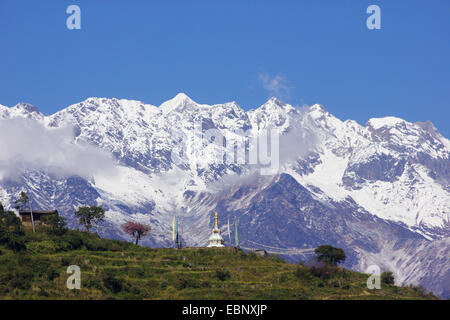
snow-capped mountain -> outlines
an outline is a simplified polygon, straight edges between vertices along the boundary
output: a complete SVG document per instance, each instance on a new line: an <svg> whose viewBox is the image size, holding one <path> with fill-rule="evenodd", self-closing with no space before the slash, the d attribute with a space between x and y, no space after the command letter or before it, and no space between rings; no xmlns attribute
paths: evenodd
<svg viewBox="0 0 450 320"><path fill-rule="evenodd" d="M412 123L393 117L370 119L364 127L352 120L340 121L319 105L298 109L273 98L257 109L246 112L234 102L212 105L199 104L181 93L158 107L137 101L100 98L91 98L46 117L33 106L22 103L10 108L0 105L0 132L6 124L22 119L18 124L38 123L45 130L60 137L59 131L70 127L69 143L74 146L92 146L111 155L111 159L101 158L108 170L87 165L83 160L70 162L67 155L56 153L52 156L73 167L81 166L74 171L69 168L54 170L53 166L39 169L39 164L47 157L36 157L38 164L18 166L24 171L13 177L8 174L12 159L0 157L0 200L7 208L20 190L27 190L36 208L56 208L69 219L70 227L77 228L72 212L81 204L102 204L107 211L107 222L97 229L100 235L127 239L120 229L121 222L131 219L144 221L152 225L152 236L142 242L152 246L165 246L171 243L171 221L175 213L183 221L185 233L183 237L188 245L205 245L210 232L213 211L218 210L223 233L228 219L239 219L239 234L243 245L251 246L250 241L278 248L309 248L326 243L342 246L348 254L347 266L363 271L372 264L394 271L399 282L421 284L441 295L450 295L450 252L448 244L450 233L450 141L441 135L430 122ZM271 132L275 132L279 143L277 171L270 175L260 173L263 165L249 161L253 143ZM89 154L97 151L84 148L78 159L99 159ZM9 146L5 140L3 155L8 153ZM50 138L55 146L58 151L58 139ZM18 155L13 162L24 161Z"/></svg>

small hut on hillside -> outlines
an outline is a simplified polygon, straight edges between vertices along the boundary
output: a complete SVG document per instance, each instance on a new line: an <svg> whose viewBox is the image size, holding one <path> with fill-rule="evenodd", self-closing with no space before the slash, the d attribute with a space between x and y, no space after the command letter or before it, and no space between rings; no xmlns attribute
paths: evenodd
<svg viewBox="0 0 450 320"><path fill-rule="evenodd" d="M44 216L53 215L58 215L58 211L57 210L45 211L34 211L34 209L32 213L33 215L33 219L35 226L44 225L43 218ZM27 210L23 210L25 211L19 211L19 216L21 221L24 226L27 226L32 227L31 211Z"/></svg>
<svg viewBox="0 0 450 320"><path fill-rule="evenodd" d="M268 256L268 252L266 250L262 249L257 249L253 251L258 255L263 256Z"/></svg>

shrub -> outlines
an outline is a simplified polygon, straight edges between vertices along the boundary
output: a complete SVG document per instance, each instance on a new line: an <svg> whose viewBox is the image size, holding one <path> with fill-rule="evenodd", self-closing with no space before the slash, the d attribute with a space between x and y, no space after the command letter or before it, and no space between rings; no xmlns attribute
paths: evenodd
<svg viewBox="0 0 450 320"><path fill-rule="evenodd" d="M18 273L20 274L17 274L10 280L8 284L9 286L10 287L14 289L20 289L25 290L30 289L31 285L31 278L29 275L22 273Z"/></svg>
<svg viewBox="0 0 450 320"><path fill-rule="evenodd" d="M52 261L47 258L41 257L37 256L39 257L35 257L28 259L28 257L25 257L21 260L27 262L23 262L29 265L27 266L32 270L32 274L37 278L41 278L46 277L51 281L60 275L56 268L52 263Z"/></svg>
<svg viewBox="0 0 450 320"><path fill-rule="evenodd" d="M230 271L226 270L216 270L215 275L219 280L223 281L228 280L231 276L231 275Z"/></svg>
<svg viewBox="0 0 450 320"><path fill-rule="evenodd" d="M38 293L39 296L44 297L48 297L49 295L49 293L43 289L41 289Z"/></svg>
<svg viewBox="0 0 450 320"><path fill-rule="evenodd" d="M62 267L63 266L67 266L71 265L70 259L66 257L63 257L61 260Z"/></svg>
<svg viewBox="0 0 450 320"><path fill-rule="evenodd" d="M337 268L335 267L319 261L313 261L309 270L310 270L311 274L323 280L326 280L330 278L337 272Z"/></svg>
<svg viewBox="0 0 450 320"><path fill-rule="evenodd" d="M168 285L167 281L161 281L158 286L158 288L163 289L167 288Z"/></svg>
<svg viewBox="0 0 450 320"><path fill-rule="evenodd" d="M198 288L202 285L194 279L190 278L178 277L175 284L176 289L181 290L187 288Z"/></svg>
<svg viewBox="0 0 450 320"><path fill-rule="evenodd" d="M270 255L270 257L272 260L273 261L279 263L283 263L286 261L278 255Z"/></svg>
<svg viewBox="0 0 450 320"><path fill-rule="evenodd" d="M88 278L84 280L83 281L83 286L85 286L87 288L91 288L99 290L103 290L104 288L102 279L92 278Z"/></svg>
<svg viewBox="0 0 450 320"><path fill-rule="evenodd" d="M418 294L422 296L426 296L428 294L427 289L423 288L425 287L419 286L411 286L412 289Z"/></svg>
<svg viewBox="0 0 450 320"><path fill-rule="evenodd" d="M7 232L0 233L0 244L3 244L15 252L23 251L26 250L26 240L24 236L13 232L11 232L5 231Z"/></svg>
<svg viewBox="0 0 450 320"><path fill-rule="evenodd" d="M298 266L295 271L295 276L300 279L310 278L311 274L310 270L306 267L302 265L303 266Z"/></svg>
<svg viewBox="0 0 450 320"><path fill-rule="evenodd" d="M20 220L13 212L9 211L5 212L1 212L0 215L0 228L3 232L10 231L14 232L15 233L19 233L23 234L22 229L22 225Z"/></svg>
<svg viewBox="0 0 450 320"><path fill-rule="evenodd" d="M80 233L71 232L67 232L61 239L61 240L66 242L72 249L73 250L77 250L82 248L83 244L83 239L80 234Z"/></svg>
<svg viewBox="0 0 450 320"><path fill-rule="evenodd" d="M279 282L282 283L286 283L288 280L288 278L286 274L281 274L281 276L279 278Z"/></svg>
<svg viewBox="0 0 450 320"><path fill-rule="evenodd" d="M58 251L54 242L49 240L44 240L46 241L32 242L28 243L26 246L28 250L34 253L55 253Z"/></svg>
<svg viewBox="0 0 450 320"><path fill-rule="evenodd" d="M33 279L46 280L52 281L59 276L58 268L52 264L50 259L42 257L36 257L32 256L27 252L21 252L2 259L1 263L6 266L8 272L1 274L0 282L6 284L11 289L15 289L26 290L30 289Z"/></svg>
<svg viewBox="0 0 450 320"><path fill-rule="evenodd" d="M102 281L104 285L104 287L111 291L111 292L116 294L117 293L121 292L125 287L125 281L116 277L115 276L113 272L113 271L108 270L104 272L102 276Z"/></svg>
<svg viewBox="0 0 450 320"><path fill-rule="evenodd" d="M13 212L2 212L0 215L0 244L4 245L8 248L16 252L22 251L26 250L25 241L26 241L25 237L20 220Z"/></svg>
<svg viewBox="0 0 450 320"><path fill-rule="evenodd" d="M388 285L393 285L395 282L395 278L393 273L389 271L386 271L381 274L381 282Z"/></svg>

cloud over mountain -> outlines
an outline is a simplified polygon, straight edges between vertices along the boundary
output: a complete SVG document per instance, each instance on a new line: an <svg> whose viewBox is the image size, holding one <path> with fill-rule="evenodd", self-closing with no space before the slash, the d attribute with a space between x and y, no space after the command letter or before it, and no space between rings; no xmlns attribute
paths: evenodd
<svg viewBox="0 0 450 320"><path fill-rule="evenodd" d="M47 128L42 122L32 119L18 117L9 119L0 119L0 128L1 135L0 144L0 179L14 179L26 171L41 170L59 177L65 177L76 175L86 178L90 178L97 173L106 173L113 170L113 161L108 152L81 140L75 142L74 129L71 125L59 128Z"/></svg>

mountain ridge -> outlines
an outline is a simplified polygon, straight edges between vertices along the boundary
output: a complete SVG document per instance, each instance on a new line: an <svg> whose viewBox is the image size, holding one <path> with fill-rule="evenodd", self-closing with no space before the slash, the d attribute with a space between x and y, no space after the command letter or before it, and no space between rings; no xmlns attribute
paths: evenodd
<svg viewBox="0 0 450 320"><path fill-rule="evenodd" d="M410 257L426 251L424 243L436 243L443 247L450 233L450 160L450 142L429 123L416 124L392 117L369 119L365 127L352 120L340 121L319 104L299 109L272 98L258 108L246 112L235 102L211 105L198 104L184 94L179 94L158 107L134 100L97 98L89 98L46 117L31 107L16 108L19 112L10 112L10 108L0 108L0 119L7 121L17 117L31 118L50 130L69 126L73 128L73 144L88 143L113 154L114 175L91 174L86 177L56 177L43 172L25 172L18 181L0 181L0 200L9 206L16 193L23 189L30 190L34 206L41 208L56 207L67 217L72 228L78 227L72 212L80 204L103 205L107 210L107 222L98 228L99 233L107 237L125 238L119 227L127 219L149 222L154 226L154 237L143 243L150 246L170 246L170 225L174 213L184 219L187 232L185 239L192 245L204 245L209 233L212 209L232 218L251 216L253 222L240 232L243 240L252 238L251 225L263 227L267 218L273 225L261 243L270 244L273 238L283 238L285 232L299 232L305 235L289 245L316 245L314 238L337 243L345 235L346 225L354 216L375 217L378 225L393 224L399 228L392 243L398 252L409 252L403 262L390 262L394 257L391 250L382 250L383 235L371 236L374 242L364 241L356 230L349 232L351 239L341 245L354 254L349 266L362 271L375 258L381 266L392 266L399 279L421 283L439 293L448 292L446 282L438 284L429 277L430 266L424 267L419 276L413 277L406 271L405 260L419 268L425 264ZM284 179L310 205L305 207L284 193L277 194L278 187L265 194L259 187L264 179L252 178L259 170L258 166L233 162L217 162L215 156L226 148L218 141L203 141L200 151L192 142L197 138L196 123L204 130L211 129L223 135L226 143L239 141L239 131L256 138L273 129L280 135L280 162L278 174L287 175L297 183ZM252 207L263 194L266 199L277 199L290 206L294 215L307 215L321 222L316 210L326 213L325 208L339 208L343 213L332 210L340 220L341 230L329 230L318 238L303 227L311 220L301 220L283 230L281 221L269 218L261 206ZM235 201L227 201L207 193L226 193L244 181L254 181L239 191L249 198L235 197ZM270 200L268 212L273 216L285 210ZM449 269L449 260L436 260L444 271ZM410 238L411 233L418 236L406 244L402 237ZM180 151L182 157L173 158ZM218 185L222 191L213 191ZM450 253L443 250L447 259Z"/></svg>
<svg viewBox="0 0 450 320"><path fill-rule="evenodd" d="M191 103L197 103L182 91L172 98L161 103L159 106L146 103L140 100L122 98L94 97L96 96L89 97L80 102L68 106L51 114L45 115L39 111L38 107L30 103L24 102L19 102L13 106L8 106L0 104L0 111L5 112L5 110L12 110L17 109L22 106L27 106L33 109L30 113L34 112L46 117L50 117L68 108L76 106L82 103L90 101L103 102L107 101L130 102L152 108L159 108L166 103L174 100L179 96L188 99ZM441 135L439 131L430 120L411 122L395 116L385 116L379 117L369 118L364 125L361 124L351 119L344 120L343 122L353 122L361 126L366 127L371 120L379 120L393 118L413 124L418 125L425 130L429 131L431 133L436 133ZM275 97L271 97L262 105L256 108L250 108L246 111L240 107L240 105L235 101L230 101L219 104L214 104L210 105L206 104L200 104L200 105L212 107L219 105L233 104L237 106L247 113L258 109L262 107L270 101L277 101L283 105L296 109L296 108L289 104L283 102L279 99ZM326 110L322 104L313 104L312 106L306 107L312 110L322 109L323 112L330 114L327 109ZM450 141L447 137L441 136L448 142Z"/></svg>

